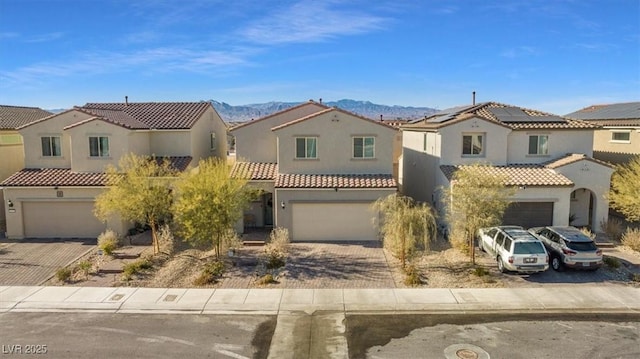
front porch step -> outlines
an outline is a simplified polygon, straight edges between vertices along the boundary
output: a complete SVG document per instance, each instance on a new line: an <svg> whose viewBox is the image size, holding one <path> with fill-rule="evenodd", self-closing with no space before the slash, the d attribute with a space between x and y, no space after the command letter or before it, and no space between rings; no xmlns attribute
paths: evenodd
<svg viewBox="0 0 640 359"><path fill-rule="evenodd" d="M265 241L257 240L247 240L243 241L243 243L244 246L263 246L265 245Z"/></svg>

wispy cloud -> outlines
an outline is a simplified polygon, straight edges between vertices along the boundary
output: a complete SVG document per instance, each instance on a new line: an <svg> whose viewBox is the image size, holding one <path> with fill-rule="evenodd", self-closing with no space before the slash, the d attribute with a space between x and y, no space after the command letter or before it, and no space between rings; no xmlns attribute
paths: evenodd
<svg viewBox="0 0 640 359"><path fill-rule="evenodd" d="M360 11L341 9L334 3L316 1L310 2L303 1L283 10L276 11L242 29L240 33L243 37L252 42L262 44L272 44L317 42L344 35L352 35L361 34L381 29L388 19Z"/></svg>
<svg viewBox="0 0 640 359"><path fill-rule="evenodd" d="M576 43L575 47L586 50L594 52L607 52L612 50L618 48L618 45L611 43Z"/></svg>
<svg viewBox="0 0 640 359"><path fill-rule="evenodd" d="M505 57L510 59L517 58L525 56L531 56L539 54L539 50L533 47L529 46L519 46L504 50L500 54L500 56Z"/></svg>
<svg viewBox="0 0 640 359"><path fill-rule="evenodd" d="M48 42L62 38L65 34L62 32L50 32L52 33L48 33L36 35L29 37L25 39L25 42L32 43Z"/></svg>
<svg viewBox="0 0 640 359"><path fill-rule="evenodd" d="M0 40L10 39L19 37L19 34L15 32L0 32Z"/></svg>
<svg viewBox="0 0 640 359"><path fill-rule="evenodd" d="M447 5L445 6L433 9L432 12L436 14L443 15L451 15L457 13L460 9L458 6L454 5Z"/></svg>

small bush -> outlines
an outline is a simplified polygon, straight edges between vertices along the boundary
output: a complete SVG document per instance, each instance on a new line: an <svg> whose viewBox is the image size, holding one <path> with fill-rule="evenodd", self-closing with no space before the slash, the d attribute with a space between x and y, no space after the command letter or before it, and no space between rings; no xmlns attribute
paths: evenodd
<svg viewBox="0 0 640 359"><path fill-rule="evenodd" d="M482 267L475 267L472 272L472 274L477 276L480 277L489 275L489 271L486 268Z"/></svg>
<svg viewBox="0 0 640 359"><path fill-rule="evenodd" d="M464 253L470 253L470 248L468 240L466 233L463 229L458 228L454 228L451 232L449 236L449 240L452 247L457 249Z"/></svg>
<svg viewBox="0 0 640 359"><path fill-rule="evenodd" d="M266 274L256 281L257 284L259 285L263 285L274 284L278 283L274 278L272 274L268 273L269 274Z"/></svg>
<svg viewBox="0 0 640 359"><path fill-rule="evenodd" d="M633 282L637 282L640 283L640 274L636 273L630 273L629 275L629 279Z"/></svg>
<svg viewBox="0 0 640 359"><path fill-rule="evenodd" d="M618 258L605 256L603 259L604 264L612 268L619 268L620 266L620 261L617 259Z"/></svg>
<svg viewBox="0 0 640 359"><path fill-rule="evenodd" d="M56 278L61 282L68 282L70 279L72 275L72 271L70 268L66 267L61 267L63 268L59 268L56 272Z"/></svg>
<svg viewBox="0 0 640 359"><path fill-rule="evenodd" d="M158 242L160 247L160 251L165 253L171 255L175 252L177 245L176 240L168 224L164 224L159 228L158 235Z"/></svg>
<svg viewBox="0 0 640 359"><path fill-rule="evenodd" d="M111 256L116 248L118 248L119 242L116 232L108 230L99 235L98 240L98 248L103 251L104 254Z"/></svg>
<svg viewBox="0 0 640 359"><path fill-rule="evenodd" d="M88 277L89 273L90 273L93 266L91 262L88 260L83 260L77 264L77 270L83 274L85 278Z"/></svg>
<svg viewBox="0 0 640 359"><path fill-rule="evenodd" d="M422 284L422 281L419 269L418 268L415 264L409 264L404 268L405 276L404 284L411 287L418 286Z"/></svg>
<svg viewBox="0 0 640 359"><path fill-rule="evenodd" d="M624 245L630 248L635 251L640 252L640 229L634 229L628 228L627 230L622 237L621 242Z"/></svg>
<svg viewBox="0 0 640 359"><path fill-rule="evenodd" d="M211 262L206 264L203 270L199 276L194 280L194 285L202 286L214 283L221 277L225 270L224 263L220 261Z"/></svg>
<svg viewBox="0 0 640 359"><path fill-rule="evenodd" d="M152 264L150 260L146 258L144 258L127 264L123 266L123 271L122 280L129 281L135 275L151 268L152 268Z"/></svg>
<svg viewBox="0 0 640 359"><path fill-rule="evenodd" d="M624 232L622 222L617 219L613 218L608 221L602 220L600 224L603 229L609 240L616 241L620 241L621 238Z"/></svg>
<svg viewBox="0 0 640 359"><path fill-rule="evenodd" d="M265 247L266 265L267 269L275 269L284 266L288 255L288 247L290 242L288 230L285 228L278 227L278 228L273 229L270 235L269 242Z"/></svg>
<svg viewBox="0 0 640 359"><path fill-rule="evenodd" d="M592 240L595 240L596 236L596 234L594 233L589 229L585 227L581 228L580 229L581 232Z"/></svg>

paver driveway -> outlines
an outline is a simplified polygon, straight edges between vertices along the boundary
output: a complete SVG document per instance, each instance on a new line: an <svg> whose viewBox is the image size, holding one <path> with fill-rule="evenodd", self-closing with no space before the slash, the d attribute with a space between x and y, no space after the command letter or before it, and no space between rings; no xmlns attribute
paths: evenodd
<svg viewBox="0 0 640 359"><path fill-rule="evenodd" d="M10 241L4 240L0 242L0 285L38 285L52 276L58 268L65 266L96 246L96 239L25 239L17 241Z"/></svg>

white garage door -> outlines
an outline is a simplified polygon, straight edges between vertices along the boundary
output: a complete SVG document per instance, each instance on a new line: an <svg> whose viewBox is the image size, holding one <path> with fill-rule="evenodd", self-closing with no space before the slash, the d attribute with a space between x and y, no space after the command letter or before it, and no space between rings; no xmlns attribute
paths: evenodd
<svg viewBox="0 0 640 359"><path fill-rule="evenodd" d="M105 230L106 226L93 215L93 202L23 202L23 218L25 237L40 238L96 238L99 234Z"/></svg>
<svg viewBox="0 0 640 359"><path fill-rule="evenodd" d="M292 207L293 219L293 227L292 240L297 241L354 241L377 240L377 229L374 228L372 221L374 215L370 208L370 203L357 203L345 202L343 203L294 203Z"/></svg>

